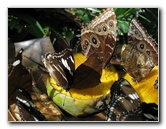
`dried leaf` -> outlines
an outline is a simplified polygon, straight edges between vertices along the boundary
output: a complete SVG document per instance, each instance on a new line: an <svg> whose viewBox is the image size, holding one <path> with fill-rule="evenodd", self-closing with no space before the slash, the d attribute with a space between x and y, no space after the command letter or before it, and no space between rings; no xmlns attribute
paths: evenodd
<svg viewBox="0 0 166 129"><path fill-rule="evenodd" d="M43 93L34 85L33 88L33 92L31 94L32 99L35 105L41 113L45 116L48 121L65 121L65 118L63 114L59 108L49 99L47 95Z"/></svg>

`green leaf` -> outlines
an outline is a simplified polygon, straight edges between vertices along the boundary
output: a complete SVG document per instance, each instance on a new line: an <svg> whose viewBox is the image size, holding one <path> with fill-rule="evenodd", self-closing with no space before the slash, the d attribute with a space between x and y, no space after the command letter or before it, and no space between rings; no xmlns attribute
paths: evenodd
<svg viewBox="0 0 166 129"><path fill-rule="evenodd" d="M98 13L98 15L101 11L101 10L93 8L89 8L87 9L92 11L92 13Z"/></svg>
<svg viewBox="0 0 166 129"><path fill-rule="evenodd" d="M118 27L120 35L123 35L123 33L128 33L129 23L130 22L118 20Z"/></svg>
<svg viewBox="0 0 166 129"><path fill-rule="evenodd" d="M136 12L141 9L139 8L115 8L115 12L117 17L117 19L126 19L131 18L128 20L132 20L130 19L134 16L136 16Z"/></svg>
<svg viewBox="0 0 166 129"><path fill-rule="evenodd" d="M23 26L22 25L18 25L17 27L16 25L17 32L20 33L21 33L21 32L23 28Z"/></svg>
<svg viewBox="0 0 166 129"><path fill-rule="evenodd" d="M26 26L28 27L24 29L26 30L30 33L34 35L34 36L39 38L44 36L45 32L44 34L44 29L42 27L39 22L30 15L26 13L22 14L21 12L15 12L14 14L19 18L26 22L28 24Z"/></svg>
<svg viewBox="0 0 166 129"><path fill-rule="evenodd" d="M44 36L45 31L44 33L44 30L38 21L36 21L36 25L38 28L42 33Z"/></svg>
<svg viewBox="0 0 166 129"><path fill-rule="evenodd" d="M75 12L78 16L81 15L81 17L84 13L84 11L82 10L76 10Z"/></svg>
<svg viewBox="0 0 166 129"><path fill-rule="evenodd" d="M88 22L90 21L88 15L89 14L84 14L82 18L83 21L87 23Z"/></svg>

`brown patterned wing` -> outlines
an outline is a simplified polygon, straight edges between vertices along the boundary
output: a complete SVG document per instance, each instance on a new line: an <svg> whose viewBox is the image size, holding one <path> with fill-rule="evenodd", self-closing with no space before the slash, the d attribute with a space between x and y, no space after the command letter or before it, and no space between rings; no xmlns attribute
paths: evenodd
<svg viewBox="0 0 166 129"><path fill-rule="evenodd" d="M116 16L114 11L111 7L111 9L107 9L103 11L100 15L93 20L91 22L88 26L82 29L81 34L81 41L82 51L85 56L88 57L93 53L97 53L98 57L102 60L102 64L104 68L105 67L109 61L112 55L114 49L116 45L117 37L117 29L118 31Z"/></svg>
<svg viewBox="0 0 166 129"><path fill-rule="evenodd" d="M110 60L114 51L116 42L112 36L110 35L109 34L105 40L105 46L103 56L104 54L104 60L103 65L106 66Z"/></svg>
<svg viewBox="0 0 166 129"><path fill-rule="evenodd" d="M158 65L158 48L153 40L148 36L147 32L143 27L139 21L135 18L131 21L129 28L128 37L128 44L123 45L121 53L121 59L123 66L128 73L132 76L135 81L140 81L147 76L154 66Z"/></svg>
<svg viewBox="0 0 166 129"><path fill-rule="evenodd" d="M104 47L105 47L103 43L105 42L105 38L106 37L97 35L92 31L88 31L90 32L85 32L87 33L81 36L83 37L80 37L84 40L81 41L82 51L85 56L88 57L92 54L95 53L99 56L98 57L103 60L103 53Z"/></svg>
<svg viewBox="0 0 166 129"><path fill-rule="evenodd" d="M153 64L151 65L155 66L158 65L158 47L153 39L149 37L148 33L147 32L147 31L135 17L134 20L133 18L130 24L128 35L128 43L134 45L136 49L142 53L145 53L146 54L146 58L147 58L152 61Z"/></svg>

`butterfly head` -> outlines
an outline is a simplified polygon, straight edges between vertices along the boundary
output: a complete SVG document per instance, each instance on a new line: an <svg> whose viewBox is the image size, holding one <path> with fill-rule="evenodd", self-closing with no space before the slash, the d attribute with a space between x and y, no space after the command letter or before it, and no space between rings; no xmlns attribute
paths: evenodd
<svg viewBox="0 0 166 129"><path fill-rule="evenodd" d="M46 68L48 68L49 60L50 58L51 60L52 55L51 57L50 53L46 53L44 57L42 54L41 58L43 63Z"/></svg>

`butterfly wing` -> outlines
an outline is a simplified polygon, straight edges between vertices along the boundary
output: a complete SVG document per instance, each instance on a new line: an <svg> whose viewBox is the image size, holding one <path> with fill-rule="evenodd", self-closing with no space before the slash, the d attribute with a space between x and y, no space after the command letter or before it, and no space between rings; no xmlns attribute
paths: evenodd
<svg viewBox="0 0 166 129"><path fill-rule="evenodd" d="M91 21L91 22L87 27L88 30L91 30L95 32L96 34L101 35L107 36L108 34L112 35L112 36L116 42L117 38L117 34L118 36L117 31L118 27L117 26L117 21L115 12L113 8L108 8L104 10L101 14Z"/></svg>
<svg viewBox="0 0 166 129"><path fill-rule="evenodd" d="M142 104L143 114L143 120L146 121L158 121L158 105L154 103L147 103L143 102Z"/></svg>
<svg viewBox="0 0 166 129"><path fill-rule="evenodd" d="M81 28L79 28L74 31L74 35L72 39L70 41L70 48L72 48L74 52L78 53L82 51L81 48L81 43L80 45L81 41Z"/></svg>
<svg viewBox="0 0 166 129"><path fill-rule="evenodd" d="M103 60L103 53L104 45L101 44L105 42L105 37L101 36L97 36L94 32L89 30L87 33L87 30L85 34L82 34L81 39L82 39L81 41L82 51L84 55L88 58L91 54L96 53L99 58Z"/></svg>
<svg viewBox="0 0 166 129"><path fill-rule="evenodd" d="M88 26L82 29L81 34L81 45L83 54L87 57L88 57L93 53L97 53L99 58L102 60L103 66L104 67L106 66L110 59L112 55L114 49L116 45L117 37L117 29L118 31L116 16L114 11L111 7L111 9L107 9L103 11L100 15L93 20L91 22Z"/></svg>
<svg viewBox="0 0 166 129"><path fill-rule="evenodd" d="M110 35L109 34L105 40L105 44L104 51L103 56L104 54L104 60L103 65L106 66L109 62L113 54L116 44L116 40L114 40L114 38Z"/></svg>
<svg viewBox="0 0 166 129"><path fill-rule="evenodd" d="M10 74L8 76L8 97L9 105L15 102L15 98L18 94L18 87L20 87L24 88L29 92L33 91L32 90L32 78L30 74L26 68L22 65L22 57L23 49L21 49L16 57L14 62L13 62Z"/></svg>
<svg viewBox="0 0 166 129"><path fill-rule="evenodd" d="M97 86L100 82L101 75L102 71L102 63L100 59L98 59L96 53L95 53L91 55L90 55L88 59L76 69L75 73L74 80L73 84L71 86L72 88L79 89L91 88Z"/></svg>
<svg viewBox="0 0 166 129"><path fill-rule="evenodd" d="M150 37L145 29L141 24L136 18L135 19L134 17L130 23L128 35L128 43L134 45L137 50L141 52L146 54L146 58L148 58L151 62L152 60L153 66L159 65L158 64L158 48L154 40L151 38Z"/></svg>
<svg viewBox="0 0 166 129"><path fill-rule="evenodd" d="M58 53L54 53L50 54L51 53L46 54L42 61L43 61L44 64L46 68L47 68L50 75L56 82L58 86L59 85L63 87L63 88L67 90L72 83L73 79L73 73L75 68L74 64L74 60L72 52L72 50L67 48L62 51Z"/></svg>
<svg viewBox="0 0 166 129"><path fill-rule="evenodd" d="M109 121L127 121L142 120L142 116L141 103L138 95L131 85L130 85L128 81L122 78L121 78L112 85L111 90L111 96L109 104L106 111L106 116L107 116L106 120Z"/></svg>
<svg viewBox="0 0 166 129"><path fill-rule="evenodd" d="M70 86L72 83L72 82L75 70L75 66L74 59L72 51L72 49L67 48L62 51L58 53L54 52L53 54L52 52L52 57L55 59L61 64L64 71L68 80Z"/></svg>

